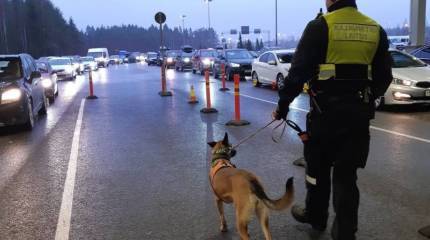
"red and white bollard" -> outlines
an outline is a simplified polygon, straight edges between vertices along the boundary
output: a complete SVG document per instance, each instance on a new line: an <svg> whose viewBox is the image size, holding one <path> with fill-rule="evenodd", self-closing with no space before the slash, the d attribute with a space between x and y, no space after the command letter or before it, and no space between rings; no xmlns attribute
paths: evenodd
<svg viewBox="0 0 430 240"><path fill-rule="evenodd" d="M211 101L210 84L210 79L209 72L207 69L205 72L205 76L206 94L206 108L204 108L200 111L203 113L208 114L213 113L217 113L218 111L214 108L212 108Z"/></svg>
<svg viewBox="0 0 430 240"><path fill-rule="evenodd" d="M230 89L226 87L226 76L225 65L223 62L221 65L221 70L222 84L222 88L220 88L220 91L229 91Z"/></svg>
<svg viewBox="0 0 430 240"><path fill-rule="evenodd" d="M93 77L92 73L92 70L90 67L89 74L89 96L88 96L85 98L91 100L98 99L98 97L94 95Z"/></svg>
<svg viewBox="0 0 430 240"><path fill-rule="evenodd" d="M166 74L165 61L164 59L161 68L161 81L162 89L159 93L160 96L165 97L171 96L173 95L172 92L168 91L167 91Z"/></svg>
<svg viewBox="0 0 430 240"><path fill-rule="evenodd" d="M240 102L240 76L239 74L235 74L234 77L234 82L235 90L234 94L235 102L235 113L234 120L229 121L226 125L229 126L245 126L250 124L250 122L241 119Z"/></svg>

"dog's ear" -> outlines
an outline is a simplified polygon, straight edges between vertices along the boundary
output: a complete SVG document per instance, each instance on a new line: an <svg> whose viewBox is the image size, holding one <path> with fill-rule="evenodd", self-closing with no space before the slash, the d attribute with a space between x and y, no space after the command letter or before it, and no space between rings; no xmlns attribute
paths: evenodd
<svg viewBox="0 0 430 240"><path fill-rule="evenodd" d="M212 148L216 146L217 142L208 142L207 144Z"/></svg>
<svg viewBox="0 0 430 240"><path fill-rule="evenodd" d="M223 141L223 145L227 146L228 144L229 146L229 142L228 133L225 133L225 135Z"/></svg>

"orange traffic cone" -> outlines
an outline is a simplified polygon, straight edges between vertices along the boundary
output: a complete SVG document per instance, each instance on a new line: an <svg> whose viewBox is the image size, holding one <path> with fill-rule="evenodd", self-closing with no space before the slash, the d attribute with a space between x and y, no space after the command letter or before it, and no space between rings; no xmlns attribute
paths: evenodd
<svg viewBox="0 0 430 240"><path fill-rule="evenodd" d="M191 104L195 104L199 102L196 97L195 92L193 85L191 85L190 94L188 103Z"/></svg>

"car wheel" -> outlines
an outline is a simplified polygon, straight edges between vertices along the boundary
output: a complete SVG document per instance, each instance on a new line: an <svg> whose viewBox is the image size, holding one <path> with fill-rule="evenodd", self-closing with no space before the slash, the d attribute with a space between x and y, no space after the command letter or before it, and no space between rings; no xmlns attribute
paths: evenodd
<svg viewBox="0 0 430 240"><path fill-rule="evenodd" d="M31 99L28 99L27 102L28 106L27 107L27 121L23 124L23 128L27 131L31 131L34 127L34 120L33 107Z"/></svg>
<svg viewBox="0 0 430 240"><path fill-rule="evenodd" d="M284 76L282 74L278 74L276 81L276 88L278 89L282 89L284 86Z"/></svg>
<svg viewBox="0 0 430 240"><path fill-rule="evenodd" d="M259 81L258 75L255 71L252 75L253 86L256 87L260 87L261 85L261 83Z"/></svg>
<svg viewBox="0 0 430 240"><path fill-rule="evenodd" d="M229 81L233 81L233 77L230 71L227 69L226 72L226 80Z"/></svg>
<svg viewBox="0 0 430 240"><path fill-rule="evenodd" d="M47 114L47 109L49 105L48 99L44 94L43 99L43 103L41 108L38 112L38 114L42 116Z"/></svg>
<svg viewBox="0 0 430 240"><path fill-rule="evenodd" d="M213 68L212 73L213 71L213 77L216 79L220 78L219 77L218 73L216 68Z"/></svg>
<svg viewBox="0 0 430 240"><path fill-rule="evenodd" d="M200 70L200 73L202 76L205 75L205 70Z"/></svg>
<svg viewBox="0 0 430 240"><path fill-rule="evenodd" d="M384 97L380 97L376 99L375 100L375 109L382 110L384 106Z"/></svg>
<svg viewBox="0 0 430 240"><path fill-rule="evenodd" d="M193 74L196 74L196 70L194 68L192 71Z"/></svg>

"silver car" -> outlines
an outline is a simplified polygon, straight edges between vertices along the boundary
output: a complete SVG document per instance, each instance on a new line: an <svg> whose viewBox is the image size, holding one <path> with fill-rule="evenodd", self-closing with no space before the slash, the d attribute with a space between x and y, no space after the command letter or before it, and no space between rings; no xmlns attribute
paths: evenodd
<svg viewBox="0 0 430 240"><path fill-rule="evenodd" d="M415 57L404 52L396 50L390 50L393 60L393 81L383 98L377 100L376 104L378 108L384 105L400 105L423 104L430 104L430 68L427 64Z"/></svg>

